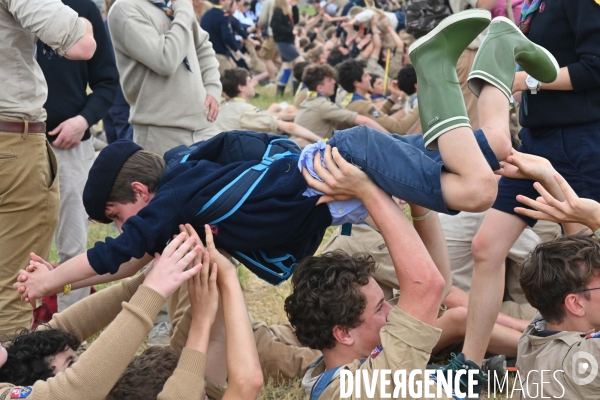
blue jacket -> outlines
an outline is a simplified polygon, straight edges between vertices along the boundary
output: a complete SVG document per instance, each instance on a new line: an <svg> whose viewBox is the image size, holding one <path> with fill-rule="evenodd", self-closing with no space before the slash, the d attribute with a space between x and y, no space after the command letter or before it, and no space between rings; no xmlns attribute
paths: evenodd
<svg viewBox="0 0 600 400"><path fill-rule="evenodd" d="M567 67L573 87L573 91L543 90L534 95L527 93L527 106L522 104L520 121L521 125L530 129L535 136L560 127L587 124L600 121L600 3L594 0L546 0L532 19L529 32L527 36L531 41L547 49L556 59L560 67Z"/></svg>
<svg viewBox="0 0 600 400"><path fill-rule="evenodd" d="M209 34L210 42L212 43L214 51L218 54L229 56L231 55L229 49L236 52L239 48L237 41L235 39L230 22L229 13L225 13L222 8L223 7L216 6L206 12L203 16L200 23L201 28Z"/></svg>
<svg viewBox="0 0 600 400"><path fill-rule="evenodd" d="M133 257L140 258L146 253L151 254L162 251L173 235L179 232L178 225L185 223L191 223L203 239L204 233L203 225L211 221L198 221L196 216L202 208L216 193L250 167L259 163L269 141L280 136L246 132L226 132L200 144L210 159L169 165L151 202L135 216L128 219L123 226L123 233L117 238L107 238L105 242L98 242L87 252L89 263L98 274L115 273L121 264ZM262 270L244 257L255 259L253 252L262 250L271 257L289 254L297 261L306 256L313 255L322 240L325 230L331 223L331 215L326 204L315 206L319 197L305 197L301 194L307 189L307 184L297 167L297 158L284 158L273 163L265 176L236 213L212 227L215 237L216 246L234 255L250 269L262 278L271 282ZM168 153L164 156L168 158L172 155Z"/></svg>

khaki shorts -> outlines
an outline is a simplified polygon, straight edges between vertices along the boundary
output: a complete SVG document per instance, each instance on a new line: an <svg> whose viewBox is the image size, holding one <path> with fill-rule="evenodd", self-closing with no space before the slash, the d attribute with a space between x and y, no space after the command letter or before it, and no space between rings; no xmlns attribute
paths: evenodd
<svg viewBox="0 0 600 400"><path fill-rule="evenodd" d="M273 37L269 37L262 45L260 50L258 54L262 59L267 60L274 60L279 56L279 52L278 51L274 40Z"/></svg>

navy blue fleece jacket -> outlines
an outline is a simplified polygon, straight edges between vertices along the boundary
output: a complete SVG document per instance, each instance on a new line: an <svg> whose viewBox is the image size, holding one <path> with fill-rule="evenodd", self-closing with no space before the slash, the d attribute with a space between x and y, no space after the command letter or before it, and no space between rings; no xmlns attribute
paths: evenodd
<svg viewBox="0 0 600 400"><path fill-rule="evenodd" d="M528 93L528 115L521 109L521 125L531 129L534 135L538 129L542 133L553 128L583 124L600 121L600 5L594 0L546 0L544 7L533 16L528 37L533 42L546 48L556 59L561 68L567 66L574 91L541 90L535 95Z"/></svg>
<svg viewBox="0 0 600 400"><path fill-rule="evenodd" d="M216 246L231 253L235 251L248 252L254 250L275 250L294 255L298 259L314 253L318 247L326 228L331 224L331 215L326 204L315 206L318 198L301 196L308 186L297 167L297 158L284 158L273 163L265 176L236 213L213 227ZM162 251L173 234L179 233L178 224L191 223L203 239L204 233L203 225L210 221L195 221L195 216L215 194L248 168L259 163L258 161L239 161L224 165L210 161L187 161L178 165L163 176L156 194L149 204L135 216L128 219L123 226L123 233L115 239L107 238L105 242L98 242L87 253L89 263L98 274L116 273L120 265L133 257L140 258L146 253L151 254Z"/></svg>

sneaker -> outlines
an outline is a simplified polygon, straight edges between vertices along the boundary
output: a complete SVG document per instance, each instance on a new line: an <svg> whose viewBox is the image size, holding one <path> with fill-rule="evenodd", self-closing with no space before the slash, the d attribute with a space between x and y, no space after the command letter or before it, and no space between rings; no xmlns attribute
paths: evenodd
<svg viewBox="0 0 600 400"><path fill-rule="evenodd" d="M479 398L479 395L484 386L487 381L487 376L485 373L477 364L470 360L465 360L465 357L463 353L456 355L452 352L452 358L448 364L439 369L446 374L447 379L450 376L449 372L452 371L452 376L451 383L454 384L454 378L456 375L456 371L465 370L467 374L461 375L460 382L460 388L451 387L455 391L458 389L466 395L468 393L468 370L479 370L478 374L474 375L475 380L475 384L473 387L473 393L475 393L475 397L464 396L465 399Z"/></svg>
<svg viewBox="0 0 600 400"><path fill-rule="evenodd" d="M169 335L170 327L170 322L161 322L154 326L148 337L147 344L149 346L170 346L170 333Z"/></svg>

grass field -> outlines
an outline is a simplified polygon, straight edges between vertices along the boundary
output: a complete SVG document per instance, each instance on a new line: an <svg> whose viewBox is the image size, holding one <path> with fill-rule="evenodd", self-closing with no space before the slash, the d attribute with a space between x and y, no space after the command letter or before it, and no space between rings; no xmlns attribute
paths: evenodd
<svg viewBox="0 0 600 400"><path fill-rule="evenodd" d="M286 282L276 287L270 285L259 279L242 265L238 273L245 297L249 313L256 320L264 321L268 324L280 324L288 322L283 308L284 299L291 293L290 283ZM285 383L266 382L259 396L259 400L287 400L306 399L307 397L301 387L299 380ZM286 91L288 95L283 98L275 98L274 94L275 88L264 89L257 86L256 90L261 96L252 100L252 104L264 109L274 102L285 101L290 104L294 103L290 88ZM88 232L88 247L92 246L97 241L104 241L107 236L115 237L119 234L114 226L95 223L91 223ZM55 264L57 260L56 249L52 246L50 261ZM101 290L117 282L100 285L96 289ZM327 232L323 241L327 240L333 231L332 227ZM143 343L139 350L141 351L146 347ZM94 341L94 337L88 340L89 344ZM410 215L408 209L406 214Z"/></svg>

